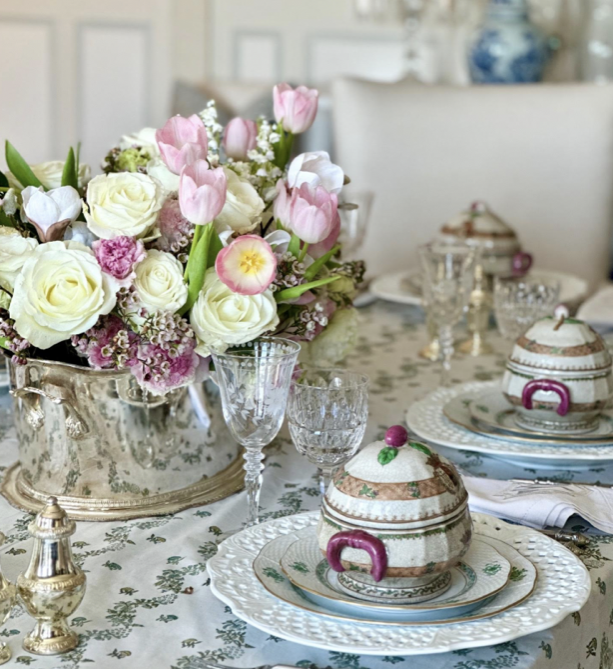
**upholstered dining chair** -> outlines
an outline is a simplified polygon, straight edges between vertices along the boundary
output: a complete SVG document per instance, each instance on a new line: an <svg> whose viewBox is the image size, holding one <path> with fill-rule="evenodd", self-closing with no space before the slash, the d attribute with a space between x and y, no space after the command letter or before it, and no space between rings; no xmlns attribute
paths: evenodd
<svg viewBox="0 0 613 669"><path fill-rule="evenodd" d="M409 83L385 84L341 79L333 85L333 107L337 162L342 165L357 187L366 187L375 192L374 208L363 254L368 261L371 274L410 267L416 263L416 247L430 239L446 220L476 200L484 200L517 230L525 249L533 253L537 267L572 272L588 280L593 289L607 277L610 264L613 211L613 86L577 85L541 85L514 87L431 87Z"/></svg>

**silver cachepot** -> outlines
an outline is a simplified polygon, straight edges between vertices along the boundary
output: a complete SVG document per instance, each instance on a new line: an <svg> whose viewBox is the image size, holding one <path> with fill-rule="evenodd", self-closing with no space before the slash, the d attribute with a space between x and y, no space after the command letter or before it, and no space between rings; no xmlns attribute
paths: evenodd
<svg viewBox="0 0 613 669"><path fill-rule="evenodd" d="M74 365L41 360L29 360L23 365L10 367L11 392L14 398L15 420L21 460L6 472L1 492L13 505L31 512L40 512L49 496L55 496L72 518L89 520L114 520L166 514L224 498L243 487L243 472L239 448L225 427L217 387L210 381L191 388L174 391L164 398L144 392L129 371L94 370Z"/></svg>

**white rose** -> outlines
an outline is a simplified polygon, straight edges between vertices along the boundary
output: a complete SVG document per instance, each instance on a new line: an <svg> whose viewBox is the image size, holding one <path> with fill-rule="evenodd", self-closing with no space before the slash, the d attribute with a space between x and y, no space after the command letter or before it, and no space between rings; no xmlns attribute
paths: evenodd
<svg viewBox="0 0 613 669"><path fill-rule="evenodd" d="M122 172L96 176L89 184L87 191L87 203L83 209L89 229L100 238L111 239L120 236L144 237L153 231L161 208L165 199L164 189L158 181L145 174Z"/></svg>
<svg viewBox="0 0 613 669"><path fill-rule="evenodd" d="M62 177L65 161L49 161L41 163L29 165L33 172L45 188L49 189L53 189L61 187ZM79 188L85 186L91 178L91 170L89 165L85 164L79 164L78 184ZM24 187L19 183L11 173L7 171L7 178L9 179L10 185L20 190Z"/></svg>
<svg viewBox="0 0 613 669"><path fill-rule="evenodd" d="M142 261L137 264L134 269L136 275L134 286L142 304L148 311L156 311L161 310L175 312L184 305L187 299L188 289L183 278L183 266L173 255L159 250L150 250Z"/></svg>
<svg viewBox="0 0 613 669"><path fill-rule="evenodd" d="M211 350L224 351L227 347L248 342L277 327L279 320L276 303L272 291L269 289L257 295L242 295L232 292L217 276L214 269L208 269L202 290L190 313L190 321L198 341L197 352L203 356L210 355Z"/></svg>
<svg viewBox="0 0 613 669"><path fill-rule="evenodd" d="M351 352L357 341L359 320L359 315L356 309L352 308L338 310L333 314L327 326L314 340L303 346L304 355L300 358L305 363L322 367L333 366L342 360Z"/></svg>
<svg viewBox="0 0 613 669"><path fill-rule="evenodd" d="M69 249L64 242L57 241L39 245L26 261L16 280L9 314L15 321L15 328L19 334L40 349L46 349L77 334L81 334L93 326L101 315L108 314L115 306L116 296L112 280L102 272L92 252L78 244L71 244Z"/></svg>
<svg viewBox="0 0 613 669"><path fill-rule="evenodd" d="M180 177L169 170L168 168L161 158L157 157L149 161L147 165L147 174L156 179L161 183L165 190L169 193L177 192L179 188L179 183Z"/></svg>
<svg viewBox="0 0 613 669"><path fill-rule="evenodd" d="M28 238L24 237L14 229L4 226L0 226L0 286L3 288L12 292L16 279L24 264L38 245L38 241L33 238Z"/></svg>
<svg viewBox="0 0 613 669"><path fill-rule="evenodd" d="M227 181L226 201L222 210L216 219L219 224L227 225L241 235L254 229L262 220L262 213L265 207L264 202L250 182L240 177L232 170L225 167L223 168Z"/></svg>
<svg viewBox="0 0 613 669"><path fill-rule="evenodd" d="M312 187L323 186L329 193L339 193L342 189L344 182L344 173L341 167L331 162L328 152L322 151L315 151L301 154L294 159L289 166L287 179L288 185L292 188L299 188L303 183L307 183Z"/></svg>
<svg viewBox="0 0 613 669"><path fill-rule="evenodd" d="M147 151L152 158L160 155L155 135L156 135L156 128L146 127L139 131L128 135L123 135L120 141L119 148L123 150L131 148L136 146L141 147Z"/></svg>

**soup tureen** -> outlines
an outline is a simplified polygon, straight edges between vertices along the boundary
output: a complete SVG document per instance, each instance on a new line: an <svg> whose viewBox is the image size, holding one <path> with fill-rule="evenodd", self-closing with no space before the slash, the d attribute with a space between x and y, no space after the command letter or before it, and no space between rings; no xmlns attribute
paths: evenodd
<svg viewBox="0 0 613 669"><path fill-rule="evenodd" d="M602 338L587 324L563 313L553 317L547 317L536 322L516 343L509 359L503 379L503 392L507 400L517 408L516 421L522 427L548 433L581 433L595 428L599 414L607 405L613 393L612 366L611 356Z"/></svg>
<svg viewBox="0 0 613 669"><path fill-rule="evenodd" d="M449 461L424 444L408 441L406 429L395 425L387 431L385 439L366 446L336 474L324 499L318 530L319 548L327 555L331 568L339 572L339 584L355 596L365 598L390 596L395 601L418 602L440 595L450 584L449 569L458 563L469 547L472 534L472 523L467 504L467 493L456 469Z"/></svg>
<svg viewBox="0 0 613 669"><path fill-rule="evenodd" d="M441 238L448 242L454 242L461 241L465 243L482 249L482 264L485 274L496 276L522 276L528 271L532 263L532 258L529 253L522 252L520 242L514 230L482 202L474 202L468 211L462 213L448 221L441 229Z"/></svg>

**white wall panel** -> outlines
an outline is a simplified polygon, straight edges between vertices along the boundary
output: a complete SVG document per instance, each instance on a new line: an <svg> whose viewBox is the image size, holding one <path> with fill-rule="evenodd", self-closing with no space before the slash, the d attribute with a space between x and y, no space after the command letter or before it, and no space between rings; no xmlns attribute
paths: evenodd
<svg viewBox="0 0 613 669"><path fill-rule="evenodd" d="M149 68L150 58L150 40L147 26L109 25L80 25L79 30L79 80L78 84L79 98L79 134L83 146L82 153L84 161L96 165L122 134L138 130L147 124L148 118L150 80Z"/></svg>
<svg viewBox="0 0 613 669"><path fill-rule="evenodd" d="M244 82L264 82L277 81L281 76L281 37L277 34L256 34L237 32L235 36L234 63L234 79Z"/></svg>
<svg viewBox="0 0 613 669"><path fill-rule="evenodd" d="M9 139L28 161L33 163L47 159L54 149L53 123L54 109L53 93L54 81L53 25L49 22L32 19L10 20L0 18L0 109L1 153L4 154L4 139Z"/></svg>

